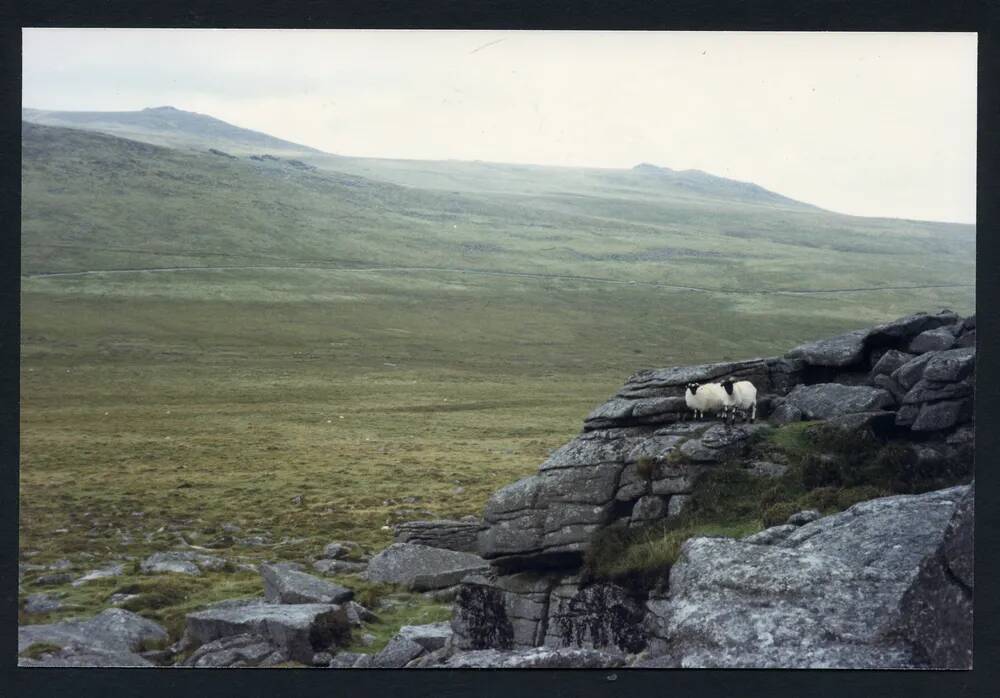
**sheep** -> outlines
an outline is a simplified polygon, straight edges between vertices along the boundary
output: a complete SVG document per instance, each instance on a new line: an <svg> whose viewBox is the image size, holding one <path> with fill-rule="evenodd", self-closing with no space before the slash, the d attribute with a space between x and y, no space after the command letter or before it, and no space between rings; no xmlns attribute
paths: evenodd
<svg viewBox="0 0 1000 698"><path fill-rule="evenodd" d="M744 420L748 419L752 423L756 420L757 391L754 385L749 381L735 381L731 378L727 378L722 382L724 407L724 420L728 414L730 424L734 423L737 410L742 413Z"/></svg>
<svg viewBox="0 0 1000 698"><path fill-rule="evenodd" d="M717 383L702 384L692 382L687 384L685 394L685 401L688 408L692 410L694 418L702 417L707 412L717 412L724 409L725 403L725 392L721 385Z"/></svg>

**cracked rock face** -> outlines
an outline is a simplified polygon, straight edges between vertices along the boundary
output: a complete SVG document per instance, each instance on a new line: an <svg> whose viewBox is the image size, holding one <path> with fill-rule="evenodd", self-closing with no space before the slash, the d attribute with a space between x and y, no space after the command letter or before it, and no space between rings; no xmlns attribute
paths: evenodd
<svg viewBox="0 0 1000 698"><path fill-rule="evenodd" d="M842 513L812 521L793 530L772 531L772 545L763 537L742 541L720 538L695 538L686 542L670 575L670 592L648 600L647 628L654 638L654 654L668 656L681 667L903 668L922 665L912 645L892 632L900 618L902 597L917 576L922 560L940 547L946 526L968 488L957 487L921 495L902 495L863 502Z"/></svg>
<svg viewBox="0 0 1000 698"><path fill-rule="evenodd" d="M479 521L469 521L440 519L427 521L414 521L397 524L393 529L395 541L402 543L414 543L434 547L464 552L477 553L477 547L476 540L478 531L481 525Z"/></svg>
<svg viewBox="0 0 1000 698"><path fill-rule="evenodd" d="M679 511L685 499L676 499L671 510L672 495L688 495L705 470L746 451L753 433L764 426L759 424L730 426L720 423L688 423L669 426L589 431L558 449L541 465L538 473L499 490L488 500L478 540L480 555L504 570L577 567L594 534L617 521L652 522Z"/></svg>
<svg viewBox="0 0 1000 698"><path fill-rule="evenodd" d="M942 544L922 562L918 576L903 596L898 632L914 645L918 657L932 668L953 669L972 669L972 638L974 579L974 484L959 502L954 514L946 529Z"/></svg>

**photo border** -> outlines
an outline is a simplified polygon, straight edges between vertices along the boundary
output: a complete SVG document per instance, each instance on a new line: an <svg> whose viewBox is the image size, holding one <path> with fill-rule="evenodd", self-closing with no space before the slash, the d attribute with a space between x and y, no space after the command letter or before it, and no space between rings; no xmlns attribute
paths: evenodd
<svg viewBox="0 0 1000 698"><path fill-rule="evenodd" d="M11 696L278 696L507 696L516 695L583 696L786 696L905 696L909 698L997 694L1000 634L992 620L1000 618L993 581L999 575L994 551L1000 548L996 507L980 506L976 519L977 593L974 671L785 670L674 670L652 669L592 670L354 670L331 673L308 670L49 669L16 667L18 463L20 136L20 31L22 27L70 27L512 29L867 31L979 31L977 257L977 324L979 342L977 423L991 427L998 423L1000 391L993 387L1000 378L996 356L1000 218L1000 139L998 133L1000 54L996 3L872 1L867 2L710 0L652 3L614 1L569 3L543 0L530 3L479 2L344 2L328 5L313 1L293 6L279 2L64 2L36 0L3 13L0 94L5 100L0 136L4 155L0 178L0 215L5 229L0 238L0 462L4 481L0 483L1 589L0 694ZM976 454L979 503L991 503L998 490L996 428L977 429Z"/></svg>

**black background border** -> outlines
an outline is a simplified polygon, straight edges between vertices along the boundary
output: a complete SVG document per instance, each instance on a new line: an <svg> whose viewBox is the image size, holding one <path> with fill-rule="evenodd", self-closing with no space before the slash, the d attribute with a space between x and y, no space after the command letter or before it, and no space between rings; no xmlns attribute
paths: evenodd
<svg viewBox="0 0 1000 698"><path fill-rule="evenodd" d="M997 666L1000 637L996 597L998 531L996 510L986 505L997 492L998 420L1000 397L995 349L998 330L996 306L1000 272L998 232L1000 194L998 113L1000 77L997 2L890 0L850 1L810 0L688 0L681 2L651 2L536 0L532 2L360 1L334 3L221 0L213 2L120 1L86 2L35 0L12 6L0 1L0 238L0 478L0 696L268 696L355 695L508 697L512 695L583 696L638 694L657 696L795 696L851 698L872 696L945 697L1000 695ZM18 414L20 151L20 28L55 27L284 27L317 28L859 31L971 31L979 33L979 84L977 250L978 367L976 472L979 505L976 522L977 586L974 671L655 670L585 671L397 670L334 671L292 670L190 671L171 669L16 669L16 611Z"/></svg>

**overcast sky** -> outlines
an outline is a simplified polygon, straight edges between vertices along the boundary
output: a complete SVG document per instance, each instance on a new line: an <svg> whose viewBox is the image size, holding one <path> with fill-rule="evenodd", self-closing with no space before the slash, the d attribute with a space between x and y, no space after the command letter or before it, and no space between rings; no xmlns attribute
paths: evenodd
<svg viewBox="0 0 1000 698"><path fill-rule="evenodd" d="M910 33L547 32L222 30L112 30L28 29L24 31L23 105L54 110L132 110L165 105L208 114L232 123L338 154L427 159L453 159L627 168L644 161L677 169L697 168L726 177L753 182L791 197L844 213L964 222L975 222L976 34Z"/></svg>

